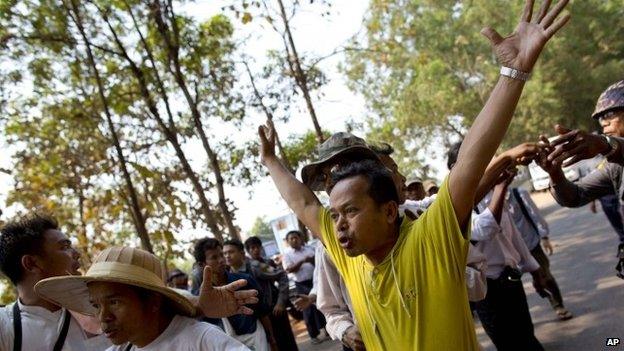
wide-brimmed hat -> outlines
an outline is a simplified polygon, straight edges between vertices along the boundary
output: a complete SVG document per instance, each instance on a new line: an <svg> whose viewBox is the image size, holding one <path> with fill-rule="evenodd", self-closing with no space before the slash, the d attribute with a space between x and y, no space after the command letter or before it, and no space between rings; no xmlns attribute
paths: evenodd
<svg viewBox="0 0 624 351"><path fill-rule="evenodd" d="M89 315L94 315L96 310L89 301L89 292L86 284L93 282L106 282L126 284L161 294L171 302L177 313L187 316L192 316L195 310L194 306L187 298L165 285L165 269L163 264L155 255L140 249L128 247L112 247L103 251L96 257L91 266L84 276L66 276L54 277L41 280L35 286L35 292L43 298L55 304L77 312Z"/></svg>
<svg viewBox="0 0 624 351"><path fill-rule="evenodd" d="M597 119L604 114L610 111L620 109L624 109L624 79L613 84L606 89L600 96L597 103L594 111L591 118Z"/></svg>
<svg viewBox="0 0 624 351"><path fill-rule="evenodd" d="M325 182L324 175L321 170L326 164L330 163L340 156L341 157L354 159L371 159L380 160L375 152L369 148L366 142L361 138L346 132L340 132L334 134L317 148L317 160L303 167L301 171L302 182L314 191L320 191L325 189Z"/></svg>

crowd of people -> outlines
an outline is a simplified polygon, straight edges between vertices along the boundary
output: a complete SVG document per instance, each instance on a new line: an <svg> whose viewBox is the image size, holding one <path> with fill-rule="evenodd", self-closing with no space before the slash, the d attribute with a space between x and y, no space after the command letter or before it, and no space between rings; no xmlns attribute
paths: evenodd
<svg viewBox="0 0 624 351"><path fill-rule="evenodd" d="M547 300L559 320L572 319L547 258L553 251L547 224L526 190L511 185L518 166L535 162L550 175L550 192L559 204L573 208L599 199L619 236L617 275L624 279L624 235L619 201L624 197L624 80L609 86L600 97L592 117L603 127L603 135L556 126L557 139L542 137L497 154L524 86L545 44L570 18L560 14L569 1L561 0L551 8L548 0L533 14L533 0L527 0L518 26L512 35L503 37L489 27L482 31L492 44L502 68L498 82L464 139L448 149L448 174L441 184L415 179L406 180L393 157L391 144L370 142L349 133L336 133L318 147L317 159L301 169L301 182L282 164L275 152L275 135L272 123L259 127L260 157L282 198L309 231L292 230L284 237L289 247L278 263L265 256L260 238L221 241L207 237L194 242L192 272L166 268L156 255L133 247L108 247L97 255L84 274L80 273L79 255L52 216L33 213L13 219L3 226L0 237L0 271L15 285L18 300L0 309L0 350L298 350L288 312L301 314L313 345L329 338L341 340L344 350L479 350L474 323L477 317L498 350L544 350L535 334L521 278L528 271L538 294ZM561 167L602 154L605 161L586 177L574 183L567 180ZM315 192L327 192L329 202L322 204ZM305 244L309 233L319 241L315 246Z"/></svg>

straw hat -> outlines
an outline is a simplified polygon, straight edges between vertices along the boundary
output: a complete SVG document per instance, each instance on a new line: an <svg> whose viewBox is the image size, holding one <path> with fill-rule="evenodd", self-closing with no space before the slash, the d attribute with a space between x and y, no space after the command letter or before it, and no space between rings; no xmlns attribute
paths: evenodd
<svg viewBox="0 0 624 351"><path fill-rule="evenodd" d="M43 298L55 304L80 313L91 315L95 315L96 311L89 302L89 295L87 284L91 282L108 282L125 284L145 289L161 294L171 302L177 313L188 316L192 316L195 310L194 306L187 298L166 286L164 281L165 271L163 263L154 255L141 249L126 247L112 247L101 252L95 259L92 265L84 276L68 276L54 277L41 280L35 286L35 292Z"/></svg>

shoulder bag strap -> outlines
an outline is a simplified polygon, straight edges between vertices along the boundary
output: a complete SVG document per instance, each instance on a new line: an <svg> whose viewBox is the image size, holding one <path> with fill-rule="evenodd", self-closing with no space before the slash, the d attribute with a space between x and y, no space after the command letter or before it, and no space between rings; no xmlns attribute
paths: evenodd
<svg viewBox="0 0 624 351"><path fill-rule="evenodd" d="M68 310L64 309L63 310L64 318L60 333L54 346L53 351L59 351L62 349L66 339L68 332L70 322L71 318L71 315Z"/></svg>
<svg viewBox="0 0 624 351"><path fill-rule="evenodd" d="M21 351L22 338L21 317L21 312L19 308L19 302L17 299L13 307L13 322L14 334L14 338L13 351Z"/></svg>
<svg viewBox="0 0 624 351"><path fill-rule="evenodd" d="M516 199L516 201L519 205L522 212L524 216L528 221L535 231L538 236L539 236L539 231L537 226L530 215L516 187L511 190L513 194Z"/></svg>

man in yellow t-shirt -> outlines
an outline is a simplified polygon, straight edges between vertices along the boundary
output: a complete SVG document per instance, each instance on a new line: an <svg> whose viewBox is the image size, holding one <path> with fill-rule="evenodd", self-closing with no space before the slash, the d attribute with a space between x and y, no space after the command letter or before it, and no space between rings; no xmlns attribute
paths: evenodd
<svg viewBox="0 0 624 351"><path fill-rule="evenodd" d="M568 0L561 0L549 11L549 2L545 2L533 21L533 0L527 0L520 22L513 34L504 38L490 27L481 31L491 42L501 64L501 75L488 100L464 139L456 164L442 186L435 204L418 221L401 223L398 214L398 194L387 171L382 165L376 167L365 162L343 167L333 174L334 182L330 193L330 209L324 209L312 191L298 180L281 163L275 153L275 132L271 123L259 128L261 161L267 169L281 195L298 217L325 245L346 283L367 350L477 350L478 346L469 312L463 274L465 266L468 241L469 224L477 187L508 127L526 81L545 44L569 19L568 15L558 17ZM360 172L344 175L347 170L358 167L365 168Z"/></svg>
<svg viewBox="0 0 624 351"><path fill-rule="evenodd" d="M398 203L389 173L371 160L346 165L333 175L334 186L330 196L331 207L319 211L320 233L330 256L343 277L353 303L354 313L364 341L368 350L387 350L393 348L400 350L475 350L477 344L465 286L464 271L468 247L467 235L463 235L455 216L448 189L448 181L444 182L437 199L417 221L395 217L391 225L399 228L398 237L390 251L379 263L374 264L364 255L357 255L360 248L368 244L359 237L365 234L374 241L378 236L374 232L379 220L388 222L390 217L375 212L390 202ZM352 213L361 219L348 223L340 217L342 212L347 218ZM385 207L388 212L395 212L393 205Z"/></svg>

